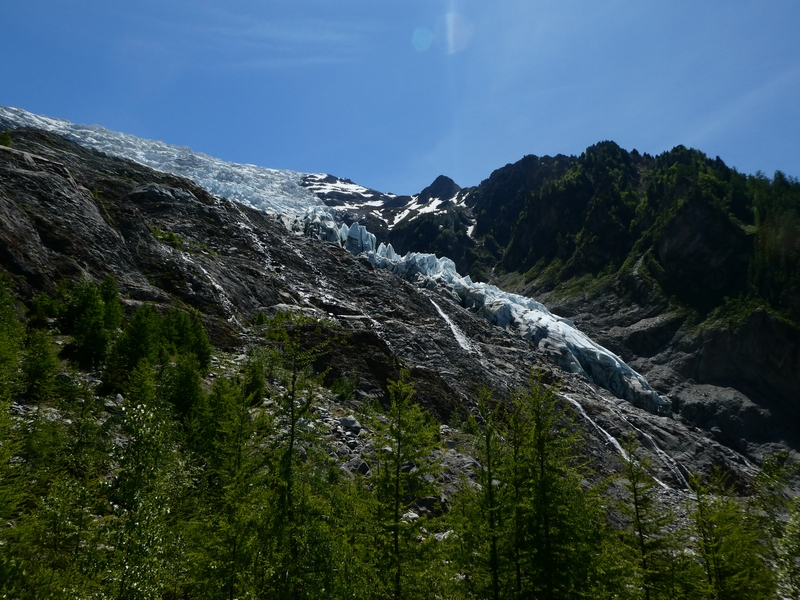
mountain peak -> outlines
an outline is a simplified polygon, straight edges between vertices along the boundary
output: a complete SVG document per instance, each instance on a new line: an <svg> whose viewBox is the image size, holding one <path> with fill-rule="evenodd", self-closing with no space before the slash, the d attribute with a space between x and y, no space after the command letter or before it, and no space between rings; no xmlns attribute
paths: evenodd
<svg viewBox="0 0 800 600"><path fill-rule="evenodd" d="M452 179L444 175L439 175L434 181L419 194L418 202L426 202L433 198L446 199L453 198L462 189Z"/></svg>

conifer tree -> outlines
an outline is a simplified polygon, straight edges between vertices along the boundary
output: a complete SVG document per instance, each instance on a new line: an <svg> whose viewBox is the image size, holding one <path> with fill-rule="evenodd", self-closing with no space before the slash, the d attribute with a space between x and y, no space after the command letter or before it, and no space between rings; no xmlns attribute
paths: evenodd
<svg viewBox="0 0 800 600"><path fill-rule="evenodd" d="M13 425L9 410L13 392L17 386L19 357L23 339L23 326L16 313L14 300L7 282L0 278L0 523L6 524L12 522L17 515L24 497L24 491L19 464L11 459L20 453L21 445L17 429ZM10 587L19 576L18 567L11 553L11 547L9 542L10 530L8 526L0 527L0 593L8 593Z"/></svg>
<svg viewBox="0 0 800 600"><path fill-rule="evenodd" d="M119 293L116 281L110 274L101 283L99 290L104 306L104 315L103 323L104 327L109 333L111 338L115 337L116 333L122 325L124 313L122 306L119 299Z"/></svg>
<svg viewBox="0 0 800 600"><path fill-rule="evenodd" d="M508 586L505 562L501 565L503 540L510 532L505 529L508 519L507 485L497 479L500 464L505 458L505 441L500 434L499 411L501 406L490 407L491 391L484 387L478 391L478 417L480 425L471 414L466 428L475 432L475 457L479 462L476 478L477 487L464 476L462 480L448 517L456 532L451 544L457 557L457 573L455 578L467 595L500 600Z"/></svg>
<svg viewBox="0 0 800 600"><path fill-rule="evenodd" d="M27 344L22 359L23 384L25 389L25 397L38 403L44 400L54 392L55 386L55 377L59 364L50 335L45 330L31 329L28 334Z"/></svg>
<svg viewBox="0 0 800 600"><path fill-rule="evenodd" d="M114 597L121 599L162 598L177 585L175 573L181 570L179 560L183 553L183 539L175 533L173 518L187 484L185 462L178 449L179 431L170 418L168 409L158 400L152 368L144 360L131 375L123 408L123 428L127 441L118 450L119 469L113 491L114 517L109 523L107 545L114 549L106 570L105 584Z"/></svg>
<svg viewBox="0 0 800 600"><path fill-rule="evenodd" d="M632 433L623 438L623 466L624 486L629 496L620 505L621 512L631 519L626 539L635 558L637 578L635 584L641 590L644 600L690 598L697 594L697 581L700 576L696 562L682 551L688 543L680 533L671 531L671 527L674 523L674 515L657 501L655 493L656 481L652 475L652 462L649 455L641 453L638 441Z"/></svg>
<svg viewBox="0 0 800 600"><path fill-rule="evenodd" d="M508 444L507 458L498 474L498 479L508 482L509 490L511 539L508 554L513 571L512 598L571 598L594 595L592 588L604 543L605 520L597 488L584 489L583 480L587 473L580 450L582 446L578 433L570 416L560 404L553 389L545 386L537 375L531 373L527 387L513 394L503 434Z"/></svg>
<svg viewBox="0 0 800 600"><path fill-rule="evenodd" d="M782 537L778 542L777 554L778 560L778 571L780 586L780 590L785 596L794 600L800 600L800 499L795 498L790 506L789 518Z"/></svg>
<svg viewBox="0 0 800 600"><path fill-rule="evenodd" d="M276 571L271 583L278 594L293 598L314 597L324 586L323 582L330 578L329 535L321 511L325 496L319 492L328 471L327 458L319 456L313 445L308 442L302 423L309 417L325 373L315 373L314 365L327 350L329 339L325 338L315 344L307 338L318 339L321 333L320 325L315 319L288 313L278 313L268 325L267 332L270 354L264 361L264 368L271 369L283 391L277 398L277 414L280 430L276 438L278 463L274 475L274 487L278 491L273 509L274 515L269 536L277 544L273 548ZM262 387L251 379L248 385L255 391Z"/></svg>
<svg viewBox="0 0 800 600"><path fill-rule="evenodd" d="M96 285L84 276L75 286L71 292L65 317L68 325L73 334L73 346L77 356L82 365L90 368L99 366L104 360L111 337L105 326L105 309L103 299Z"/></svg>
<svg viewBox="0 0 800 600"><path fill-rule="evenodd" d="M412 510L418 498L433 496L437 492L434 476L439 468L431 462L433 450L438 446L439 436L438 427L429 413L411 400L415 393L408 371L403 370L399 380L388 382L390 406L386 414L387 424L375 418L374 427L383 449L374 470L374 492L376 496L378 529L376 533L377 569L384 579L383 593L395 599L429 597L430 589L426 589L423 554L427 547L420 543L424 521Z"/></svg>
<svg viewBox="0 0 800 600"><path fill-rule="evenodd" d="M85 383L61 382L55 397L48 402L48 409L56 409L59 419L36 418L35 427L29 430L24 456L26 462L28 487L27 510L17 520L10 546L22 571L17 577L16 596L23 597L22 590L32 598L44 597L63 598L84 597L97 588L101 558L97 552L96 525L98 514L103 512L103 485L108 459L107 437L99 423L102 405Z"/></svg>
<svg viewBox="0 0 800 600"><path fill-rule="evenodd" d="M259 546L259 530L271 518L267 511L271 491L268 485L268 467L271 462L271 453L268 447L268 436L273 432L271 418L260 406L259 398L245 392L241 383L229 378L216 380L210 395L202 398L197 410L198 418L191 425L198 426L201 418L212 419L212 426L202 428L211 434L211 439L204 456L205 484L201 487L202 497L198 498L196 512L190 527L191 554L193 559L192 591L199 596L207 598L232 598L255 597L269 570L268 557Z"/></svg>
<svg viewBox="0 0 800 600"><path fill-rule="evenodd" d="M164 341L171 346L169 353L173 355L178 354L185 355L190 354L195 357L200 372L204 374L208 371L212 353L212 348L202 323L199 312L193 308L190 312L174 309L167 313L163 321L162 330Z"/></svg>
<svg viewBox="0 0 800 600"><path fill-rule="evenodd" d="M169 405L173 407L176 414L182 422L186 422L190 417L194 408L203 402L205 394L198 364L194 355L179 355L174 362L165 366L159 378L159 396Z"/></svg>
<svg viewBox="0 0 800 600"><path fill-rule="evenodd" d="M759 600L773 597L775 592L775 576L764 561L768 551L762 543L752 518L732 494L723 473L715 470L709 484L703 483L697 475L689 479L695 495L695 501L692 516L693 526L697 537L698 551L705 576L705 585L707 597L717 600Z"/></svg>
<svg viewBox="0 0 800 600"><path fill-rule="evenodd" d="M162 338L162 320L160 316L152 305L144 304L134 314L118 342L115 351L121 369L127 373L132 373L143 360L151 365L159 364L161 358Z"/></svg>

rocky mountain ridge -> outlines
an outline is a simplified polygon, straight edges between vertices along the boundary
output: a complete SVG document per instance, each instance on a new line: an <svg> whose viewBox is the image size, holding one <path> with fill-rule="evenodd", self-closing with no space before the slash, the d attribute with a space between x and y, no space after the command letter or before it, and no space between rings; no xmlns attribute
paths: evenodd
<svg viewBox="0 0 800 600"><path fill-rule="evenodd" d="M655 416L615 397L580 376L562 371L525 339L493 325L437 289L421 289L333 245L288 232L283 220L234 202L214 197L190 181L91 151L55 135L35 130L13 130L13 148L0 151L0 213L2 220L2 265L22 299L29 302L37 291L54 291L57 284L87 275L97 280L112 273L130 309L146 302L162 308L184 304L198 309L215 344L239 349L257 336L251 322L258 311L297 310L322 318L326 331L341 342L319 367L330 366L330 376L357 380L356 398L385 397L387 379L397 378L401 364L409 368L421 402L444 422L472 410L478 385L489 385L499 399L526 382L531 367L542 370L583 422L589 449L601 473L610 473L618 464L618 440L624 432L634 431L653 455L659 479L674 488L683 488L689 471L707 471L713 464L724 465L738 480L746 483L762 453L782 447L778 439L733 450L679 416ZM454 333L458 330L469 342L468 346Z"/></svg>

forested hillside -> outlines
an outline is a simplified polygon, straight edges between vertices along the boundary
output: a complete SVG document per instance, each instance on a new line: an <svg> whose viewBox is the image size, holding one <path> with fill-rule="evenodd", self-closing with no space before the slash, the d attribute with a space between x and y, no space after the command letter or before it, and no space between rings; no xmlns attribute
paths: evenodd
<svg viewBox="0 0 800 600"><path fill-rule="evenodd" d="M40 293L27 311L14 301L6 282L0 286L1 515L6 526L0 529L0 588L8 598L769 598L780 589L798 595L800 510L780 493L788 473L780 457L766 462L749 499L738 499L720 471L690 480L694 494L678 514L667 508L635 437L627 437L618 480L599 481L584 453L580 428L549 384L536 374L506 402L496 403L487 389L478 393L477 411L455 429L443 428L417 403L406 371L388 385L387 402L364 406L357 416L337 419L365 448L362 466L350 470L337 466L335 444L321 418L341 411L353 389L346 380L324 385L326 370L317 367L334 342L324 321L289 313L256 316L253 326L259 333L243 361L233 362L210 344L196 312L174 309L162 314L147 303L126 316L111 277L98 286L86 279L53 297ZM450 450L445 450L444 433L474 458L446 499L442 496L443 474Z"/></svg>
<svg viewBox="0 0 800 600"><path fill-rule="evenodd" d="M726 166L719 158L711 160L699 151L678 147L655 158L624 150L609 141L589 148L562 174L551 177L527 197L512 228L501 268L525 273L525 279L543 290L576 277L617 275L622 281L636 266L653 281L653 292L697 312L701 317L735 299L760 301L794 320L798 319L798 291L800 256L798 214L800 207L800 183L778 172L771 180L760 174L748 177Z"/></svg>

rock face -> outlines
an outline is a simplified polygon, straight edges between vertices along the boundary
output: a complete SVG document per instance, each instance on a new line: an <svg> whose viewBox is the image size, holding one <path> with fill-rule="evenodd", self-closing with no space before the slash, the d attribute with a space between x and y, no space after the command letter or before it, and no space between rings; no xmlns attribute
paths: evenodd
<svg viewBox="0 0 800 600"><path fill-rule="evenodd" d="M228 200L215 197L185 179L85 149L53 134L28 129L12 131L13 148L0 150L0 267L11 279L21 299L29 302L37 291L54 292L57 285L86 275L97 280L112 273L130 310L146 301L161 309L180 303L198 308L214 343L233 349L258 341L258 330L249 323L256 311L298 310L321 318L321 333L307 332L310 345L318 334L334 337L330 352L320 359L319 368L330 367L329 378L356 381L355 402L387 397L386 380L399 378L400 368L408 368L417 391L416 398L444 422L473 410L476 388L487 384L499 400L527 382L531 369L539 370L547 382L558 383L560 396L573 407L593 460L601 475L618 468L618 438L632 431L653 454L660 481L677 488L684 487L687 472L723 465L745 482L754 470L748 459L779 441L767 436L763 443L737 445L711 431L702 431L682 418L648 413L596 386L581 374L564 371L544 350L515 331L502 329L453 296L453 290L441 286L419 287L344 250L339 244L309 239L290 222ZM652 327L634 327L642 318L618 324L635 343L656 353L676 325L650 315ZM731 344L730 340L711 336L704 344ZM713 362L699 362L703 369L720 370ZM750 408L743 400L740 418L747 418ZM370 466L354 462L351 466L357 473ZM681 399L681 412L697 398ZM344 443L343 453L358 451Z"/></svg>

